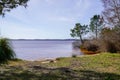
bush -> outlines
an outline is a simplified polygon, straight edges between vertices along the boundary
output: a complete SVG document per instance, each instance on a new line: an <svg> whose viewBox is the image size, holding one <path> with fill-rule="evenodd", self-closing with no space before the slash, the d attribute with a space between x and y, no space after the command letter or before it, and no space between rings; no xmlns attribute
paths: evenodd
<svg viewBox="0 0 120 80"><path fill-rule="evenodd" d="M72 57L75 58L78 56L76 54L72 54Z"/></svg>
<svg viewBox="0 0 120 80"><path fill-rule="evenodd" d="M112 29L106 28L102 30L100 38L101 42L100 49L102 51L108 52L115 53L119 51L120 51L120 28L119 28L116 27Z"/></svg>
<svg viewBox="0 0 120 80"><path fill-rule="evenodd" d="M94 40L89 40L84 42L81 46L81 48L86 49L86 50L95 52L98 51L98 47L99 48L96 40L92 39Z"/></svg>
<svg viewBox="0 0 120 80"><path fill-rule="evenodd" d="M7 62L7 61L15 58L15 54L11 46L10 41L6 38L0 38L0 63L2 63Z"/></svg>

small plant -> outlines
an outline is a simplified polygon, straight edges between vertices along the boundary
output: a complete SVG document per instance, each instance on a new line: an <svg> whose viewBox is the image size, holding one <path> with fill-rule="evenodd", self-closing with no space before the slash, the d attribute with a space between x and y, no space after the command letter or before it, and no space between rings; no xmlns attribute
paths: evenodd
<svg viewBox="0 0 120 80"><path fill-rule="evenodd" d="M62 59L60 58L56 58L57 61L58 59L58 61Z"/></svg>
<svg viewBox="0 0 120 80"><path fill-rule="evenodd" d="M14 59L16 55L15 54L11 46L9 39L5 38L0 38L0 63L4 63L8 61L9 60Z"/></svg>
<svg viewBox="0 0 120 80"><path fill-rule="evenodd" d="M75 58L78 56L76 54L72 54L72 57Z"/></svg>

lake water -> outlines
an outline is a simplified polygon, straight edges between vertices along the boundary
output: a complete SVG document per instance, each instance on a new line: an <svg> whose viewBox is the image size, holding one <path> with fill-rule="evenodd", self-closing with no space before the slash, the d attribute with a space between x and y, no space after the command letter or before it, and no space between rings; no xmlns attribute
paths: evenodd
<svg viewBox="0 0 120 80"><path fill-rule="evenodd" d="M74 41L66 41L56 40L58 41L54 40L47 40L43 41L39 40L13 40L12 43L13 47L17 57L18 58L26 60L37 60L49 58L65 57L69 57L73 55L71 54L76 54L80 55L81 54L79 50L74 50L72 47L72 42Z"/></svg>

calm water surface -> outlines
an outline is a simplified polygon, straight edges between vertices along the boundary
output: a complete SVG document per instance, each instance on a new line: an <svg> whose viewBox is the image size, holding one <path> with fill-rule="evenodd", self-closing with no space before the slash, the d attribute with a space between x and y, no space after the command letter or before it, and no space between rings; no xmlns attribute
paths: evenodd
<svg viewBox="0 0 120 80"><path fill-rule="evenodd" d="M23 59L26 60L36 60L50 58L65 57L69 57L73 55L71 54L81 54L79 51L75 50L72 49L72 42L74 41L51 41L47 40L49 41L32 40L13 40L12 42L14 50L17 56L17 58Z"/></svg>

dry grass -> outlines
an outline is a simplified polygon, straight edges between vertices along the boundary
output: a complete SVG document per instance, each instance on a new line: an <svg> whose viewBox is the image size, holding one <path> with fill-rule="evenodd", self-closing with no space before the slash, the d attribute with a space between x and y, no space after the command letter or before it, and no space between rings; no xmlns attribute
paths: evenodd
<svg viewBox="0 0 120 80"><path fill-rule="evenodd" d="M97 54L97 52L91 51L89 51L85 49L80 49L82 53L89 55L96 54Z"/></svg>

